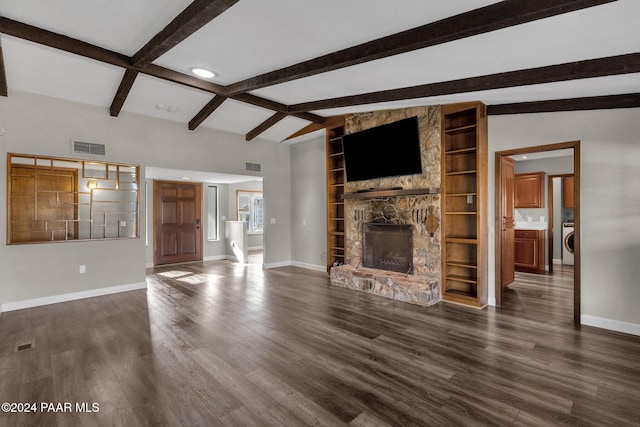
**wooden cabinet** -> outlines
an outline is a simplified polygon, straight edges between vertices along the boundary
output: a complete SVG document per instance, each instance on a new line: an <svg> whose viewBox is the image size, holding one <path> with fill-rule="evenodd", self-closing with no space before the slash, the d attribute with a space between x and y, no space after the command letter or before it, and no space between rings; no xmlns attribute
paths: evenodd
<svg viewBox="0 0 640 427"><path fill-rule="evenodd" d="M533 173L521 173L515 175L515 208L544 208L544 180L545 172L535 172Z"/></svg>
<svg viewBox="0 0 640 427"><path fill-rule="evenodd" d="M441 162L442 216L442 300L483 308L487 303L487 213L486 209L487 167L487 145L486 106L481 103L466 103L442 106Z"/></svg>
<svg viewBox="0 0 640 427"><path fill-rule="evenodd" d="M575 204L574 199L574 176L569 176L567 177L563 177L562 182L562 192L563 208L574 208Z"/></svg>
<svg viewBox="0 0 640 427"><path fill-rule="evenodd" d="M334 264L343 264L345 260L345 204L343 199L345 184L345 176L344 161L341 136L344 134L344 124L326 130L326 181L327 189L326 193L327 201L327 273Z"/></svg>
<svg viewBox="0 0 640 427"><path fill-rule="evenodd" d="M545 236L546 230L515 230L515 246L514 254L516 271L535 273L545 273Z"/></svg>

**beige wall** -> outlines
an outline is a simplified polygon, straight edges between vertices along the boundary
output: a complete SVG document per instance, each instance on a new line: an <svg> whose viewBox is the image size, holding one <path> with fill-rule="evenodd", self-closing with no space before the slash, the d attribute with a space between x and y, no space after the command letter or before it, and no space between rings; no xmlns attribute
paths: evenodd
<svg viewBox="0 0 640 427"><path fill-rule="evenodd" d="M495 151L577 140L581 140L581 201L582 323L640 334L640 287L637 282L640 275L640 176L640 109L620 109L591 111L489 116L489 225L490 229L489 252L489 298L495 298L493 283L495 279L495 232L494 225L495 201Z"/></svg>
<svg viewBox="0 0 640 427"><path fill-rule="evenodd" d="M278 219L275 225L266 224L265 237L268 251L265 262L268 266L290 263L290 200L289 145L257 139L247 143L241 135L201 128L189 132L185 124L125 113L116 118L110 117L107 109L32 94L10 91L9 96L0 98L0 122L6 133L0 139L0 174L4 183L0 186L0 264L0 303L7 309L15 308L21 301L85 292L116 286L144 284L146 259L145 234L144 190L141 192L140 239L6 246L6 153L11 152L70 157L70 139L76 139L106 144L107 156L100 159L141 165L141 182L144 182L144 166L150 166L207 171L247 175L245 162L261 163L264 180L265 208L269 216ZM78 274L78 268L82 264L87 265L87 274Z"/></svg>
<svg viewBox="0 0 640 427"><path fill-rule="evenodd" d="M326 183L325 178L326 168L325 137L324 133L317 137L295 144L291 146L291 210L292 214L291 227L292 231L291 250L292 264L321 271L326 271L326 216L327 212L326 203Z"/></svg>

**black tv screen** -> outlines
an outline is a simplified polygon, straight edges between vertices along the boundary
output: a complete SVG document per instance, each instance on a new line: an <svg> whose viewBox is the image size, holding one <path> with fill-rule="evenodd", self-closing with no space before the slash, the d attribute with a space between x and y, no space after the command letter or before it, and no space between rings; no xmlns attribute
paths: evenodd
<svg viewBox="0 0 640 427"><path fill-rule="evenodd" d="M386 177L421 174L422 170L418 118L415 116L409 118L342 136L346 177L347 181L351 182Z"/></svg>

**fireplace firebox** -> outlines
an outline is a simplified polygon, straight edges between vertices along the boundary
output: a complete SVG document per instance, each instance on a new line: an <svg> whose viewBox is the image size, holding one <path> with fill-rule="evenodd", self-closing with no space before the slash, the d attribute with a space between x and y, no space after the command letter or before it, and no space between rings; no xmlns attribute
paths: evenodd
<svg viewBox="0 0 640 427"><path fill-rule="evenodd" d="M362 262L362 266L390 271L406 273L412 273L413 267L413 233L411 224L402 224L374 223L370 222L362 224L362 237L363 253Z"/></svg>

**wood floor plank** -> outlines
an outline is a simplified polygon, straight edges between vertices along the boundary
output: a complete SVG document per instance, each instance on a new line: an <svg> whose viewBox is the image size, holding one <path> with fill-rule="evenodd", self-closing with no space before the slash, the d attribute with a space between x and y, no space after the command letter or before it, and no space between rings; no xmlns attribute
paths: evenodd
<svg viewBox="0 0 640 427"><path fill-rule="evenodd" d="M304 425L322 426L331 427L343 425L342 421L302 394L278 378L263 369L259 369L246 375L249 380L256 385L282 407L299 418Z"/></svg>
<svg viewBox="0 0 640 427"><path fill-rule="evenodd" d="M559 426L636 426L640 424L640 337L572 324L573 274L571 267L554 268L554 274L517 273L515 282L505 290L504 307L479 310L442 303L426 308L329 285L327 274L290 266L264 270L258 265L219 260L149 269L146 289L3 313L0 317L0 402L28 400L100 404L98 413L0 414L0 426L30 425L135 426L161 425L276 426L329 425L374 426ZM17 351L16 344L32 340L36 347Z"/></svg>

